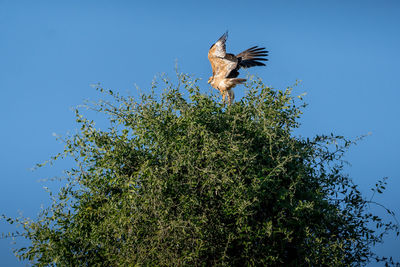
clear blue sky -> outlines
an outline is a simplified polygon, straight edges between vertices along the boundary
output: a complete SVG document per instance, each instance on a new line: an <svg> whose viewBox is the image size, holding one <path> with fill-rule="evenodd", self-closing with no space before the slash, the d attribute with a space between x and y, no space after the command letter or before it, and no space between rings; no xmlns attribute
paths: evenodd
<svg viewBox="0 0 400 267"><path fill-rule="evenodd" d="M178 60L180 70L200 77L204 92L208 91L207 80L211 73L207 52L211 44L225 31L229 30L228 50L237 53L253 45L265 46L270 52L270 62L266 68L253 68L249 72L259 75L267 85L277 88L284 88L299 79L303 81L294 93L307 92L306 100L309 104L302 118L302 126L298 133L303 136L334 132L351 138L371 132L372 134L357 146L353 147L346 157L352 164L347 171L366 193L376 180L384 176L389 176L389 186L385 195L376 199L394 210L400 216L400 170L399 166L400 132L399 108L400 86L400 3L396 1L199 1L103 1L24 1L0 0L0 114L1 118L0 149L0 213L15 216L20 212L29 217L35 217L43 204L49 203L47 193L41 188L49 183L38 183L39 179L62 175L62 170L70 166L70 162L62 162L52 167L33 172L29 169L64 148L51 134L56 133L62 135L77 129L71 108L82 103L86 99L98 99L98 93L88 85L98 82L116 91L137 93L135 84L146 92L155 74L165 72L173 76L175 60ZM11 253L10 240L0 240L0 258L3 266L24 266ZM399 252L400 240L390 237L377 250L387 255L395 255ZM15 229L0 221L0 231L11 231ZM235 89L237 99L242 96L243 86Z"/></svg>

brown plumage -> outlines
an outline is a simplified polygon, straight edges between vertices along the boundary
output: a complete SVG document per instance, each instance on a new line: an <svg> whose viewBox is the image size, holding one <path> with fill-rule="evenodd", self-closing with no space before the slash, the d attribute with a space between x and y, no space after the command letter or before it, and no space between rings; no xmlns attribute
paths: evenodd
<svg viewBox="0 0 400 267"><path fill-rule="evenodd" d="M225 97L228 96L228 103L231 104L234 98L234 93L232 89L237 85L245 82L247 79L238 78L240 68L247 68L257 66L266 66L262 61L267 61L268 52L265 48L261 48L254 46L236 55L232 54L226 53L226 42L228 34L226 31L211 47L208 53L208 58L211 64L213 75L209 78L208 83L210 83L212 87L220 91L223 97L223 101L225 101Z"/></svg>

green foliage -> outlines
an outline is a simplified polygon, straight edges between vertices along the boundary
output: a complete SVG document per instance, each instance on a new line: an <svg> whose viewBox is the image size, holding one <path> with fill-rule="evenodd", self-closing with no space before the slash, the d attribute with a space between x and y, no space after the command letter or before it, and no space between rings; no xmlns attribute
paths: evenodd
<svg viewBox="0 0 400 267"><path fill-rule="evenodd" d="M279 92L267 87L259 80L253 79L246 84L248 91L241 101L229 106L219 103L217 96L201 94L195 80L185 74L178 74L179 85L174 85L167 79L162 79L164 92L158 100L154 92L158 85L154 82L152 95L142 95L140 101L98 88L111 97L113 101L102 101L89 107L94 110L107 115L112 125L107 131L96 128L94 122L87 119L77 110L76 117L81 127L79 132L65 140L65 151L52 159L71 155L76 160L76 167L68 171L67 183L53 199L53 204L42 212L37 220L6 218L22 225L24 230L20 235L32 241L30 246L16 251L19 258L28 259L37 265L82 266L208 266L212 265L223 266L329 266L360 265L373 259L390 263L390 259L377 257L370 249L389 231L398 231L397 224L384 221L370 212L369 205L373 201L365 199L350 178L343 174L342 155L353 142L339 136L317 136L312 139L301 139L293 135L293 130L299 126L297 122L304 104L291 94L291 87ZM374 192L379 193L384 189L385 181L381 181Z"/></svg>

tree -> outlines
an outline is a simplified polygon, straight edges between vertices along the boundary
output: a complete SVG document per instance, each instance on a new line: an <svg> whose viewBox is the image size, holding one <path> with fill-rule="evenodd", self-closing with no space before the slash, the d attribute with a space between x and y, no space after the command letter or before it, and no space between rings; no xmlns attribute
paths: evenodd
<svg viewBox="0 0 400 267"><path fill-rule="evenodd" d="M220 103L215 95L201 94L196 79L184 74L178 74L178 84L174 85L166 78L162 78L164 91L159 100L154 92L158 85L154 82L151 94L141 96L140 101L101 88L97 89L113 98L88 106L95 111L107 115L111 126L106 130L100 130L77 109L76 116L80 131L64 140L66 149L51 161L71 155L76 161L76 167L67 172L66 184L54 199L53 204L42 212L36 220L3 217L9 221L21 224L24 231L18 234L30 240L30 246L16 250L19 259L28 259L37 265L84 266L159 266L209 265L226 266L264 265L269 266L327 266L362 265L373 259L391 264L391 260L373 254L372 247L382 241L383 235L391 231L398 232L398 225L391 221L385 222L370 211L369 204L374 201L366 199L347 175L343 174L343 153L354 143L341 136L320 136L310 139L296 137L292 131L299 126L298 119L305 104L292 95L292 87L282 91L266 87L260 79L251 79L246 85L248 91L242 100L228 106ZM386 181L378 182L374 192L381 193Z"/></svg>

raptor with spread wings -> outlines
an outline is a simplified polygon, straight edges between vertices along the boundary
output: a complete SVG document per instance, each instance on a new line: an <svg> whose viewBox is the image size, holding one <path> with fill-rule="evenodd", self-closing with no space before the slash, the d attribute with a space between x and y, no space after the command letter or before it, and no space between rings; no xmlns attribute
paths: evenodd
<svg viewBox="0 0 400 267"><path fill-rule="evenodd" d="M211 47L208 53L208 58L211 64L213 75L209 78L208 83L212 84L210 85L221 92L224 102L227 95L229 104L231 104L234 98L234 93L232 89L238 84L244 83L247 79L238 78L240 68L247 68L257 66L266 66L262 61L267 61L268 52L265 48L261 48L254 46L236 55L228 53L226 53L226 42L228 34L226 31Z"/></svg>

